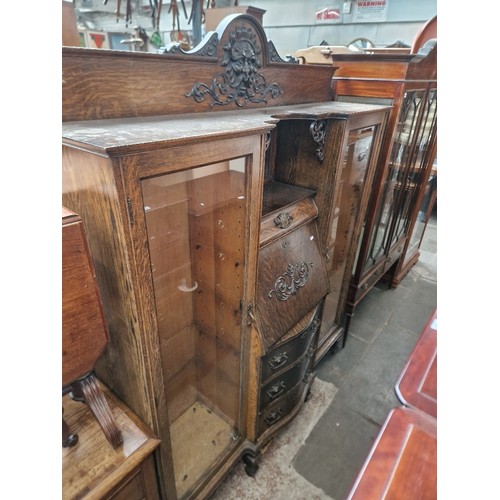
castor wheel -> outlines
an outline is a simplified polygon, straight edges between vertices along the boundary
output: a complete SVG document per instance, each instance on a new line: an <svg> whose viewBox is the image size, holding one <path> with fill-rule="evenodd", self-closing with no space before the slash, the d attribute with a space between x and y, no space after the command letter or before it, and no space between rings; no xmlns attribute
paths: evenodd
<svg viewBox="0 0 500 500"><path fill-rule="evenodd" d="M62 447L71 447L75 445L78 441L78 434L70 434L65 438L63 438L62 443Z"/></svg>
<svg viewBox="0 0 500 500"><path fill-rule="evenodd" d="M248 476L253 477L255 476L259 468L259 466L257 462L257 457L252 456L252 455L247 454L243 456L243 461L245 464L245 472L246 472Z"/></svg>
<svg viewBox="0 0 500 500"><path fill-rule="evenodd" d="M78 434L72 434L68 425L64 419L63 417L62 419L62 446L66 448L67 447L71 447L75 445L78 441ZM63 412L64 414L64 410L63 408Z"/></svg>

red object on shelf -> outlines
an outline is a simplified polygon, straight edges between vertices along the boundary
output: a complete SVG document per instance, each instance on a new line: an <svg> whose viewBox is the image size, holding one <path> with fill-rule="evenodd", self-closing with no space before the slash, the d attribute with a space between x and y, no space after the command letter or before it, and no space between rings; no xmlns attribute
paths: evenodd
<svg viewBox="0 0 500 500"><path fill-rule="evenodd" d="M101 48L103 44L105 39L105 35L103 34L91 34L90 36L91 38L94 42L97 48Z"/></svg>

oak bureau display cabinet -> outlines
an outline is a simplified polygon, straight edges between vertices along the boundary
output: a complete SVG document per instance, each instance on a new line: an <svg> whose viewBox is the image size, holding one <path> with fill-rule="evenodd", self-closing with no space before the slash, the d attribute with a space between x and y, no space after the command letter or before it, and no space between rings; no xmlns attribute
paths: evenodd
<svg viewBox="0 0 500 500"><path fill-rule="evenodd" d="M418 247L425 228L418 223L419 212L433 174L433 165L437 149L437 39L428 41L417 54L402 55L380 54L336 54L332 56L335 69L332 81L332 89L336 100L341 101L389 104L393 107L383 142L353 274L351 281L347 303L348 318L346 332L355 308L372 287L382 279L392 287L396 287L419 258Z"/></svg>
<svg viewBox="0 0 500 500"><path fill-rule="evenodd" d="M345 130L350 105L331 102L331 68L300 65L283 61L257 21L249 15L230 15L193 50L185 53L177 44L158 54L63 47L63 204L81 215L87 233L110 336L110 345L96 366L97 375L112 392L131 408L161 442L154 455L161 496L170 500L207 498L238 460L245 459L248 474L256 474L258 456L269 439L298 413L306 398L314 376L314 362L324 304L329 288L325 242L332 203L337 203L342 218L343 204L338 200L341 169L335 160L348 154L347 137L364 138L364 129L378 130L387 107L355 104L352 113L380 118L366 125L362 119L355 131ZM270 157L287 137L273 141L278 124L294 116L333 121L326 141L308 132L302 146L316 152L337 148L322 168L330 185L330 205L320 183L307 187L294 179L275 179Z"/></svg>
<svg viewBox="0 0 500 500"><path fill-rule="evenodd" d="M315 365L333 347L343 334L348 286L352 272L360 233L365 214L382 138L390 108L386 106L369 106L353 103L339 103L334 110L318 107L313 112L305 113L298 109L281 119L273 133L276 142L274 158L272 165L272 175L277 180L316 190L315 201L318 207L318 225L320 244L326 259L329 288L325 301L315 356Z"/></svg>

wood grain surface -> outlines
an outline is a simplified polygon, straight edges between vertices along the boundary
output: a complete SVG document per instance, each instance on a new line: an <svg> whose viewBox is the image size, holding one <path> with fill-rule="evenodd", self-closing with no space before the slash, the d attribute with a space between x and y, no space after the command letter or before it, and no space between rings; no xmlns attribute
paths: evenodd
<svg viewBox="0 0 500 500"><path fill-rule="evenodd" d="M396 408L390 412L374 444L370 453L347 498L349 500L383 499L392 500L399 500L403 498L409 500L428 500L437 498L437 431L436 420L421 412L406 408Z"/></svg>
<svg viewBox="0 0 500 500"><path fill-rule="evenodd" d="M123 444L114 450L105 437L96 420L86 405L73 400L68 396L63 397L64 416L70 427L79 435L79 441L75 446L62 449L62 499L98 499L107 498L135 472L159 445L159 442L137 417L101 383L100 388L109 403L112 413L123 436ZM146 498L155 500L159 498L155 475L148 475L148 481L143 482L150 494L146 497L144 489L141 494Z"/></svg>

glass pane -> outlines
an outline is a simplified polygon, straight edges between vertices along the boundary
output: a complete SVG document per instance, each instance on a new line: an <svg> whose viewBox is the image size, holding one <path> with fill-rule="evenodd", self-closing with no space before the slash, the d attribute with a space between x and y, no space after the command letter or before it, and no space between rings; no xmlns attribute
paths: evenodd
<svg viewBox="0 0 500 500"><path fill-rule="evenodd" d="M241 325L242 321L240 302L242 298L245 263L246 190L245 159L241 158L231 161L142 180L142 187L151 260L164 380L167 400L175 478L179 498L194 488L215 463L235 445L239 434Z"/></svg>
<svg viewBox="0 0 500 500"><path fill-rule="evenodd" d="M397 210L395 214L395 226L391 241L391 246L397 243L408 231L408 227L411 222L411 217L415 202L419 194L419 188L423 174L429 161L433 160L428 158L431 151L430 147L435 131L435 126L437 115L437 100L436 91L431 91L430 95L423 91L413 91L404 102L403 117L401 132L393 150L394 164L398 165L402 175L396 186L397 192Z"/></svg>
<svg viewBox="0 0 500 500"><path fill-rule="evenodd" d="M430 177L426 182L425 176L429 166L435 160L429 156L434 152L432 147L436 132L437 112L437 90L432 90L427 97L423 111L423 118L417 139L416 147L413 156L411 166L411 172L409 178L409 186L413 185L416 187L412 191L411 204L410 208L412 212L417 199L420 194L422 189L425 189L424 193L424 197L419 208L419 212L423 210L428 202L434 188L433 176L431 171ZM417 251L425 226L426 219L425 214L418 213L416 221L410 238L409 246L406 252L406 260L411 259L412 255ZM407 230L410 221L409 217L405 219L404 229Z"/></svg>
<svg viewBox="0 0 500 500"><path fill-rule="evenodd" d="M322 324L319 336L320 340L330 333L340 319L338 307L344 281L350 277L345 277L346 265L353 249L353 234L359 210L365 179L370 159L372 142L376 127L350 130L348 141L348 147L343 166L340 183L339 195L335 203L334 218L331 229L329 248L330 259L327 265L331 291L326 298Z"/></svg>
<svg viewBox="0 0 500 500"><path fill-rule="evenodd" d="M405 255L405 264L409 262L420 246L427 224L430 213L433 207L437 188L437 177L433 168L433 170L426 185L424 196L418 212L414 227L411 236L409 245Z"/></svg>

